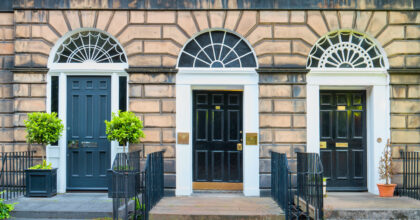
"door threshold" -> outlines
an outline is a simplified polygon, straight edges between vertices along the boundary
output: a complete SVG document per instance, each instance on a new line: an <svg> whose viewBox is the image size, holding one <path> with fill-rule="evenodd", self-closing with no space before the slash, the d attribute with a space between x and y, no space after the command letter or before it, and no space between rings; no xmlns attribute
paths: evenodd
<svg viewBox="0 0 420 220"><path fill-rule="evenodd" d="M243 183L239 183L221 182L193 182L193 190L202 190L221 191L236 191L236 192L244 190L243 189Z"/></svg>

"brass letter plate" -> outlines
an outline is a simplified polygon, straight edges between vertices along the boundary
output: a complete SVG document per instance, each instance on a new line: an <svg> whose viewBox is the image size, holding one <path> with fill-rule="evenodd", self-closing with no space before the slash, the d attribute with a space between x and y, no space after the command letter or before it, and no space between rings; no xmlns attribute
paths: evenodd
<svg viewBox="0 0 420 220"><path fill-rule="evenodd" d="M347 142L344 142L340 143L336 143L336 147L342 147L347 148L348 147L348 143Z"/></svg>
<svg viewBox="0 0 420 220"><path fill-rule="evenodd" d="M258 143L258 133L246 133L246 145L257 145Z"/></svg>
<svg viewBox="0 0 420 220"><path fill-rule="evenodd" d="M337 110L342 111L346 110L346 106L337 106Z"/></svg>
<svg viewBox="0 0 420 220"><path fill-rule="evenodd" d="M320 149L324 149L327 148L327 143L325 141L321 141L320 144Z"/></svg>
<svg viewBox="0 0 420 220"><path fill-rule="evenodd" d="M189 144L189 133L187 132L178 132L178 136L177 141L178 139L178 144Z"/></svg>

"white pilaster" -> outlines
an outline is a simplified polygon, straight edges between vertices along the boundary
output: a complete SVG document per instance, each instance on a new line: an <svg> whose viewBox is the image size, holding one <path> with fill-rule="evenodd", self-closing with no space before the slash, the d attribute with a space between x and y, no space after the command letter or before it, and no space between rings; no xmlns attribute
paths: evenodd
<svg viewBox="0 0 420 220"><path fill-rule="evenodd" d="M119 77L117 73L112 73L111 76L111 112L112 112L116 113L119 109ZM118 152L118 143L115 141L111 141L111 162L113 161L115 157ZM127 148L126 151L128 150Z"/></svg>
<svg viewBox="0 0 420 220"><path fill-rule="evenodd" d="M319 153L320 149L319 148L320 137L319 128L319 85L308 84L307 87L307 100L306 98L307 112L307 152Z"/></svg>
<svg viewBox="0 0 420 220"><path fill-rule="evenodd" d="M67 77L65 73L60 73L59 78L59 83L58 112L59 117L62 121L64 126L64 130L58 144L60 146L59 151L60 158L59 161L59 165L57 173L57 189L58 193L66 193L66 171L67 145L66 140L67 142L67 122L66 118L67 102Z"/></svg>

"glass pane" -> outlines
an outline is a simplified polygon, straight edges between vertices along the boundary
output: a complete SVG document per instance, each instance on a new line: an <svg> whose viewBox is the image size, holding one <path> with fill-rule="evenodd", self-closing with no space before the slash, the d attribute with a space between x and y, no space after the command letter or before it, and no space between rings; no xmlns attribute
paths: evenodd
<svg viewBox="0 0 420 220"><path fill-rule="evenodd" d="M52 76L51 79L51 112L56 112L58 116L58 103L59 85L59 77L57 76Z"/></svg>
<svg viewBox="0 0 420 220"><path fill-rule="evenodd" d="M121 77L119 77L119 109L122 111L126 111L127 109L127 77L123 76Z"/></svg>

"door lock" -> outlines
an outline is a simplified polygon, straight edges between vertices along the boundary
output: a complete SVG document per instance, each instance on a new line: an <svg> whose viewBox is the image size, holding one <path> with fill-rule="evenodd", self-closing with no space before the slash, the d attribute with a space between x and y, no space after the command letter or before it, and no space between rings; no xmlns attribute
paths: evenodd
<svg viewBox="0 0 420 220"><path fill-rule="evenodd" d="M243 150L243 146L242 143L238 143L237 145L237 149L238 151L242 151Z"/></svg>

